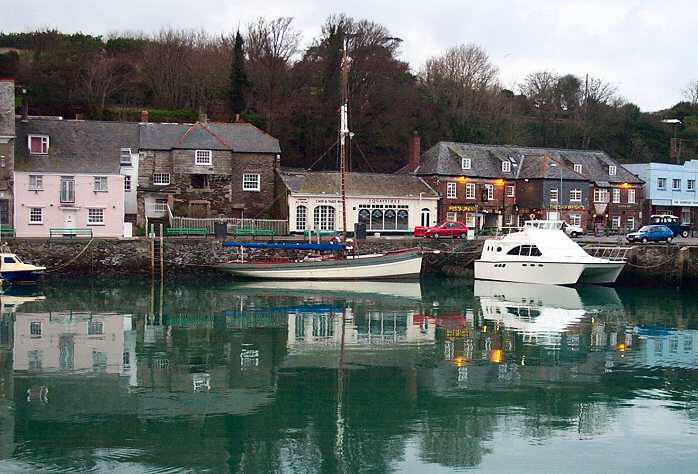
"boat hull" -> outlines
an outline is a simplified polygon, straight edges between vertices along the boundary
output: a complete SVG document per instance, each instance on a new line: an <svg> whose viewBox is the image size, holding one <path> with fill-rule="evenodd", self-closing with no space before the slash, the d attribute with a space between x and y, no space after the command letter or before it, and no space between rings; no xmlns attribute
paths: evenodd
<svg viewBox="0 0 698 474"><path fill-rule="evenodd" d="M253 279L288 280L350 280L373 279L414 279L420 277L422 264L422 255L418 253L408 253L342 260L315 262L302 262L283 264L246 263L229 263L216 265L218 269L242 278Z"/></svg>
<svg viewBox="0 0 698 474"><path fill-rule="evenodd" d="M478 260L474 262L476 279L526 283L561 285L572 285L580 283L601 284L610 284L615 282L624 266L624 262L601 262L597 263L565 262L518 261L514 262L488 261Z"/></svg>
<svg viewBox="0 0 698 474"><path fill-rule="evenodd" d="M8 283L13 284L36 283L41 273L33 270L27 270L25 271L6 271L0 272L0 277Z"/></svg>

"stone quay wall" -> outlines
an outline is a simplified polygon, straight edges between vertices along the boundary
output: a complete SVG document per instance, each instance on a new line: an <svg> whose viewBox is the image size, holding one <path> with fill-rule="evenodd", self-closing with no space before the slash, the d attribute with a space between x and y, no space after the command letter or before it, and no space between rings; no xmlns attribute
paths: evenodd
<svg viewBox="0 0 698 474"><path fill-rule="evenodd" d="M94 239L90 245L88 239L72 239L13 239L8 242L11 249L27 262L47 267L47 275L59 277L71 275L108 277L144 275L151 274L151 241L145 238L127 239ZM618 281L620 286L658 286L665 287L698 286L698 246L662 245L636 246L630 253L627 265ZM364 254L396 250L400 248L419 247L433 252L426 255L423 271L426 276L473 277L473 261L479 257L484 241L401 239L397 240L381 238L358 242L358 252ZM219 273L210 266L232 258L233 250L222 246L220 242L209 238L166 238L164 242L165 272L167 276Z"/></svg>

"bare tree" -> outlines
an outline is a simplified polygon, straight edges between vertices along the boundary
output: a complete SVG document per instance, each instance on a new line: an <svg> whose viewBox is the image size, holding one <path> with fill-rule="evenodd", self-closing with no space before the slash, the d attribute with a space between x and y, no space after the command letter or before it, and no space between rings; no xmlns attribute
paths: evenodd
<svg viewBox="0 0 698 474"><path fill-rule="evenodd" d="M685 99L693 105L698 104L698 79L694 79L682 90L682 94Z"/></svg>
<svg viewBox="0 0 698 474"><path fill-rule="evenodd" d="M87 62L84 73L81 79L82 90L89 110L98 117L102 116L107 99L121 90L128 85L131 80L134 73L134 69L133 65L121 59L110 55L104 51L100 51L92 56Z"/></svg>

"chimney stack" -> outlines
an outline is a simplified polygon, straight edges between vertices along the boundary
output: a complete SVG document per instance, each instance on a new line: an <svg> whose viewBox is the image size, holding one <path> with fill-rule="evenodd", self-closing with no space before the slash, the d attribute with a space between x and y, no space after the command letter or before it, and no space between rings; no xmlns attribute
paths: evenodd
<svg viewBox="0 0 698 474"><path fill-rule="evenodd" d="M408 171L414 172L419 165L420 161L421 153L421 140L420 136L416 130L415 130L410 138L408 149Z"/></svg>
<svg viewBox="0 0 698 474"><path fill-rule="evenodd" d="M13 79L0 79L0 141L3 137L10 138L14 138L15 134L15 85Z"/></svg>
<svg viewBox="0 0 698 474"><path fill-rule="evenodd" d="M140 122L143 123L148 123L149 119L149 111L147 110L141 110L140 115Z"/></svg>

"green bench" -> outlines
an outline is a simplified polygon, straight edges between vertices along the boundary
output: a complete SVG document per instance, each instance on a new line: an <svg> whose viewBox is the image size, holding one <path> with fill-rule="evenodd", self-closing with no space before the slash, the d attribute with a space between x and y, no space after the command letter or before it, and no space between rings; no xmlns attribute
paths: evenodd
<svg viewBox="0 0 698 474"><path fill-rule="evenodd" d="M49 228L49 238L58 237L67 237L71 238L78 237L93 237L93 233L91 228Z"/></svg>
<svg viewBox="0 0 698 474"><path fill-rule="evenodd" d="M165 236L188 236L195 235L208 236L208 229L201 227L170 227L165 230Z"/></svg>
<svg viewBox="0 0 698 474"><path fill-rule="evenodd" d="M15 237L15 230L13 227L5 225L0 225L0 236L5 237Z"/></svg>
<svg viewBox="0 0 698 474"><path fill-rule="evenodd" d="M274 230L270 229L265 229L245 227L239 228L234 228L232 232L234 236L239 237L246 236L255 238L259 236L262 237L273 237L277 234Z"/></svg>
<svg viewBox="0 0 698 474"><path fill-rule="evenodd" d="M310 236L315 237L335 237L337 234L337 232L332 230L314 231L310 231L306 230L303 235L306 239L310 237Z"/></svg>

